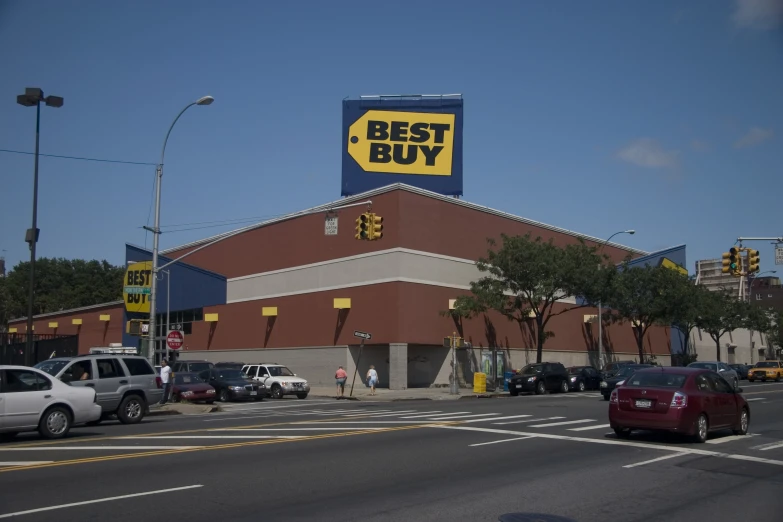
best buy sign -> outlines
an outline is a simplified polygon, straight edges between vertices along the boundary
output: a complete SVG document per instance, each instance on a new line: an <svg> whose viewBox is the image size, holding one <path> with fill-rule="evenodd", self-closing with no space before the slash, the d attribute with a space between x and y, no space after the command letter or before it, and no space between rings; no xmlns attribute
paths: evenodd
<svg viewBox="0 0 783 522"><path fill-rule="evenodd" d="M128 266L124 278L123 299L125 303L125 307L128 312L143 313L150 313L150 307L149 295L151 291L152 262L147 262L133 263Z"/></svg>
<svg viewBox="0 0 783 522"><path fill-rule="evenodd" d="M433 176L451 176L454 150L455 114L369 110L349 127L348 154L367 172L426 175Z"/></svg>

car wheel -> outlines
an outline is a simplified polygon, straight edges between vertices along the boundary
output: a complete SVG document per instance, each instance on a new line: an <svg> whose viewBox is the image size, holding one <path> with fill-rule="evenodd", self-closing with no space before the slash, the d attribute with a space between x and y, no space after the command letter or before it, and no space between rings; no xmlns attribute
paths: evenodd
<svg viewBox="0 0 783 522"><path fill-rule="evenodd" d="M698 417L695 424L695 431L694 438L695 442L700 443L706 442L708 434L709 428L709 423L706 415L702 413Z"/></svg>
<svg viewBox="0 0 783 522"><path fill-rule="evenodd" d="M752 383L756 380L754 379L752 379L750 378L748 379L750 383Z"/></svg>
<svg viewBox="0 0 783 522"><path fill-rule="evenodd" d="M209 405L215 404L214 403L215 401L213 400L206 400L205 403Z"/></svg>
<svg viewBox="0 0 783 522"><path fill-rule="evenodd" d="M569 389L568 381L567 380L563 380L561 383L560 390L561 393L568 393Z"/></svg>
<svg viewBox="0 0 783 522"><path fill-rule="evenodd" d="M145 407L144 401L139 395L129 395L123 399L117 411L118 420L124 424L134 424L138 423L143 419Z"/></svg>
<svg viewBox="0 0 783 522"><path fill-rule="evenodd" d="M275 384L272 388L271 393L272 398L277 399L282 399L283 397L283 391L281 387L279 385Z"/></svg>
<svg viewBox="0 0 783 522"><path fill-rule="evenodd" d="M586 388L585 385L584 381L580 381L578 384L578 391L580 392L584 392Z"/></svg>
<svg viewBox="0 0 783 522"><path fill-rule="evenodd" d="M619 438L626 439L630 437L631 430L630 429L618 428L614 428L615 435Z"/></svg>
<svg viewBox="0 0 783 522"><path fill-rule="evenodd" d="M608 401L610 400L610 396L607 394L602 394L603 398L604 401Z"/></svg>
<svg viewBox="0 0 783 522"><path fill-rule="evenodd" d="M297 396L300 399L306 399L308 395L308 393L298 393Z"/></svg>
<svg viewBox="0 0 783 522"><path fill-rule="evenodd" d="M748 431L749 425L749 413L748 409L743 407L740 416L739 425L739 429L732 430L735 435L746 435Z"/></svg>
<svg viewBox="0 0 783 522"><path fill-rule="evenodd" d="M54 406L44 413L40 421L38 430L41 436L47 439L59 439L65 437L69 432L71 425L71 416L68 410L59 406Z"/></svg>
<svg viewBox="0 0 783 522"><path fill-rule="evenodd" d="M513 396L517 396L519 395L519 391L514 388L510 388L509 391L510 395Z"/></svg>
<svg viewBox="0 0 783 522"><path fill-rule="evenodd" d="M546 389L545 385L543 381L539 381L537 384L536 389L536 394L541 395L545 393Z"/></svg>
<svg viewBox="0 0 783 522"><path fill-rule="evenodd" d="M221 402L228 402L230 398L228 391L229 390L223 389L221 389L218 394L218 400Z"/></svg>

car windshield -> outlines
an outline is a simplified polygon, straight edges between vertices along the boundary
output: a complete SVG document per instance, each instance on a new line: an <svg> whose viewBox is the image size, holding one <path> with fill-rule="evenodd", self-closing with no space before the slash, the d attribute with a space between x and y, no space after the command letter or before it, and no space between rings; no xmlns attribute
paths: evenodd
<svg viewBox="0 0 783 522"><path fill-rule="evenodd" d="M569 367L567 370L569 374L576 374L580 373L583 369L585 367Z"/></svg>
<svg viewBox="0 0 783 522"><path fill-rule="evenodd" d="M688 365L688 367L694 368L698 368L711 370L715 370L718 364L712 363L699 362L695 362Z"/></svg>
<svg viewBox="0 0 783 522"><path fill-rule="evenodd" d="M766 361L768 362L760 362L756 363L755 367L758 368L778 368L780 363L776 362Z"/></svg>
<svg viewBox="0 0 783 522"><path fill-rule="evenodd" d="M200 372L204 370L207 370L211 368L211 365L208 363L187 363L187 366L191 372Z"/></svg>
<svg viewBox="0 0 783 522"><path fill-rule="evenodd" d="M268 368L270 375L274 377L285 376L295 376L287 367L281 366L270 366L266 368Z"/></svg>
<svg viewBox="0 0 783 522"><path fill-rule="evenodd" d="M220 369L219 374L219 378L224 379L246 379L246 375L239 370L229 369Z"/></svg>
<svg viewBox="0 0 783 522"><path fill-rule="evenodd" d="M542 371L542 365L536 364L534 365L529 365L524 367L520 372L520 374L525 375L533 375L537 373Z"/></svg>
<svg viewBox="0 0 783 522"><path fill-rule="evenodd" d="M629 377L635 373L638 369L638 368L626 366L622 368L616 373L615 377Z"/></svg>
<svg viewBox="0 0 783 522"><path fill-rule="evenodd" d="M71 361L63 360L49 360L40 362L33 367L54 376L67 365Z"/></svg>
<svg viewBox="0 0 783 522"><path fill-rule="evenodd" d="M193 373L179 373L175 375L174 383L179 385L194 384L202 383L205 381L200 377Z"/></svg>
<svg viewBox="0 0 783 522"><path fill-rule="evenodd" d="M626 384L627 386L636 387L657 387L680 388L682 387L686 379L687 375L669 373L655 372L651 373L641 372L635 374Z"/></svg>

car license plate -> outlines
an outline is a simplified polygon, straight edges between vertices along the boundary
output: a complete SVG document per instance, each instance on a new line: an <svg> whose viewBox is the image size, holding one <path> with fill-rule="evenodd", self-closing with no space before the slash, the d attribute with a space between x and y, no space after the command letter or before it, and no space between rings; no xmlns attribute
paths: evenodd
<svg viewBox="0 0 783 522"><path fill-rule="evenodd" d="M635 405L639 408L649 408L652 406L652 402L649 400L636 400Z"/></svg>
<svg viewBox="0 0 783 522"><path fill-rule="evenodd" d="M515 388L522 388L522 386L523 385L519 384L514 385L517 387Z"/></svg>
<svg viewBox="0 0 783 522"><path fill-rule="evenodd" d="M252 396L254 396L258 394L258 392L256 391L251 391L250 394Z"/></svg>

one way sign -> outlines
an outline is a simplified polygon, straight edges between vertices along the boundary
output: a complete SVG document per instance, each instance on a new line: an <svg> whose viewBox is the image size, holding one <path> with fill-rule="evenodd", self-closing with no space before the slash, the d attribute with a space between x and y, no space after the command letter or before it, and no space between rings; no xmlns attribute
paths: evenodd
<svg viewBox="0 0 783 522"><path fill-rule="evenodd" d="M354 331L354 335L355 337L367 340L371 339L371 334L369 333L358 331Z"/></svg>

